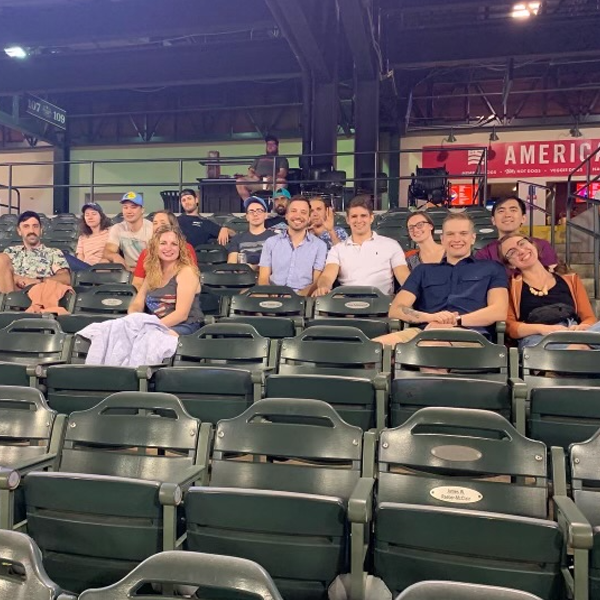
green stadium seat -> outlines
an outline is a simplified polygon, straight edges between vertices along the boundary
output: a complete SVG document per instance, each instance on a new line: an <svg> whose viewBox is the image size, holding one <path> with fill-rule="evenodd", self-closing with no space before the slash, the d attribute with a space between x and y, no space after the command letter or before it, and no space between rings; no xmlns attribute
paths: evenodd
<svg viewBox="0 0 600 600"><path fill-rule="evenodd" d="M106 588L97 590L88 590L79 596L79 600L128 600L139 596L141 589L147 589L154 596L162 590L164 592L157 598L175 598L168 592L174 588L181 590L181 584L186 584L182 593L194 592L184 597L192 598L217 598L225 600L283 600L269 574L259 565L254 562L237 557L208 554L197 552L165 551L150 557L140 564L120 581Z"/></svg>
<svg viewBox="0 0 600 600"><path fill-rule="evenodd" d="M12 385L37 387L41 366L56 363L66 362L69 354L69 336L62 331L59 325L54 319L40 318L28 318L16 320L0 330L0 385Z"/></svg>
<svg viewBox="0 0 600 600"><path fill-rule="evenodd" d="M593 543L589 559L589 599L594 600L600 599L600 475L598 467L600 459L600 431L596 431L591 438L581 443L572 444L569 449L569 463L571 478L571 485L572 495L575 503L585 516L593 528Z"/></svg>
<svg viewBox="0 0 600 600"><path fill-rule="evenodd" d="M246 264L220 264L215 266L210 270L201 271L201 283L204 290L219 296L231 296L240 293L256 284L256 273Z"/></svg>
<svg viewBox="0 0 600 600"><path fill-rule="evenodd" d="M31 306L31 300L28 294L28 292L32 286L28 286L28 287L18 291L10 292L4 295L4 301L1 309L5 312L23 312ZM59 305L66 310L71 311L75 296L72 291L68 291L59 302Z"/></svg>
<svg viewBox="0 0 600 600"><path fill-rule="evenodd" d="M27 535L14 531L0 531L0 598L8 600L76 600L76 597L68 594L62 594L60 587L49 578L44 568L41 553L36 543Z"/></svg>
<svg viewBox="0 0 600 600"><path fill-rule="evenodd" d="M315 299L312 318L307 322L307 326L318 325L345 325L360 328L368 338L372 338L390 333L391 329L396 329L400 327L399 321L388 319L389 309L393 298L382 293L378 288L367 286L341 286L333 289L329 294Z"/></svg>
<svg viewBox="0 0 600 600"><path fill-rule="evenodd" d="M209 270L215 267L213 265L223 264L227 263L228 250L223 246L218 244L200 244L194 248L197 260L198 266L201 272L204 270Z"/></svg>
<svg viewBox="0 0 600 600"><path fill-rule="evenodd" d="M181 501L183 492L191 483L204 480L208 448L209 428L187 414L177 398L169 394L120 392L112 395L92 409L72 414L69 418L61 454L59 470L51 473L32 472L24 480L28 532L41 548L48 574L64 588L77 593L89 588L113 584L129 572L140 562L159 551L175 549L182 524Z"/></svg>
<svg viewBox="0 0 600 600"><path fill-rule="evenodd" d="M188 550L243 557L260 563L270 574L285 600L326 599L328 586L338 575L349 571L351 555L362 565L365 532L360 523L353 523L351 554L348 517L348 504L363 494L363 487L371 488L373 479L360 476L363 453L363 435L361 430L344 422L329 405L315 400L270 399L258 401L239 417L219 422L215 437L209 486L192 487L185 497Z"/></svg>
<svg viewBox="0 0 600 600"><path fill-rule="evenodd" d="M30 471L54 468L58 462L57 454L64 429L65 419L64 415L58 415L50 409L40 391L29 387L7 386L0 386L0 529L12 529L15 523L19 523L25 519L24 502L19 484L22 477Z"/></svg>
<svg viewBox="0 0 600 600"><path fill-rule="evenodd" d="M572 443L584 441L593 435L600 425L600 377L597 351L560 349L552 345L557 343L594 344L600 348L600 333L582 332L556 332L544 337L536 346L525 348L522 355L523 379L527 385L529 410L523 400L519 405L519 417L523 422L528 412L527 432L529 437L541 440L549 446L561 446L566 449ZM551 377L544 374L551 371Z"/></svg>
<svg viewBox="0 0 600 600"><path fill-rule="evenodd" d="M126 285L131 283L132 273L128 271L121 265L117 263L100 263L90 267L88 270L78 271L72 273L72 285L79 291L85 291L91 287L110 284L119 284Z"/></svg>
<svg viewBox="0 0 600 600"><path fill-rule="evenodd" d="M239 415L254 401L261 398L265 375L273 368L275 347L268 338L261 337L251 325L236 323L218 323L205 326L193 334L180 337L172 366L158 369L152 380L153 390L175 394L179 397L189 413L205 422L215 423L222 419Z"/></svg>
<svg viewBox="0 0 600 600"><path fill-rule="evenodd" d="M265 392L266 397L291 398L314 398L330 403L345 421L366 430L374 427L383 428L386 422L386 412L390 378L388 349L384 349L381 344L371 341L358 328L343 326L313 326L306 329L294 338L283 340L281 344L278 373L267 377Z"/></svg>
<svg viewBox="0 0 600 600"><path fill-rule="evenodd" d="M396 345L394 352L395 373L391 386L390 413L390 426L395 427L407 420L415 411L428 406L441 406L492 410L511 420L513 389L520 386L509 378L509 353L506 347L491 343L477 332L458 329L435 329L423 331L410 341ZM420 369L449 369L447 373L424 372ZM455 344L470 344L470 346L459 347ZM454 345L429 345L438 343ZM523 384L519 392L524 394Z"/></svg>
<svg viewBox="0 0 600 600"><path fill-rule="evenodd" d="M255 327L260 335L274 339L280 339L293 336L300 332L303 327L306 310L306 299L298 295L290 288L286 286L255 286L245 292L231 297L228 316L224 318L219 322L233 322L246 323Z"/></svg>
<svg viewBox="0 0 600 600"><path fill-rule="evenodd" d="M452 408L424 408L416 413L402 426L382 432L379 443L377 500L374 518L374 544L373 571L395 594L415 583L426 579L445 580L510 587L530 592L545 600L565 600L568 586L573 589L575 598L585 599L585 589L578 583L571 585L567 553L575 550L575 574L579 559L585 559L591 543L591 528L570 498L554 495L549 509L549 480L546 448L543 443L525 438L505 419L492 411Z"/></svg>
<svg viewBox="0 0 600 600"><path fill-rule="evenodd" d="M91 287L86 291L78 293L73 308L73 314L85 313L89 315L94 314L120 316L127 314L127 310L131 302L137 293L136 289L132 285L120 284L105 284Z"/></svg>
<svg viewBox="0 0 600 600"><path fill-rule="evenodd" d="M503 587L448 581L424 581L412 585L399 595L395 600L511 600L541 600L538 596L519 590Z"/></svg>

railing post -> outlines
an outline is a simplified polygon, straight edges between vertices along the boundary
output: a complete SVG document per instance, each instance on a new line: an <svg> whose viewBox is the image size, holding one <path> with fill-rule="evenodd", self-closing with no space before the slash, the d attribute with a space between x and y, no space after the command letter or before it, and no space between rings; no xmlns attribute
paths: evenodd
<svg viewBox="0 0 600 600"><path fill-rule="evenodd" d="M10 214L12 205L13 185L13 165L11 164L9 165L8 188L8 207L9 205L8 211Z"/></svg>
<svg viewBox="0 0 600 600"><path fill-rule="evenodd" d="M556 195L554 190L550 190L550 241L552 247L555 247L555 241L556 214L555 197Z"/></svg>
<svg viewBox="0 0 600 600"><path fill-rule="evenodd" d="M600 265L600 239L598 234L600 233L600 220L598 208L597 204L592 204L593 212L593 220L594 242L593 246L594 250L593 264L594 266L594 298L599 299L599 287ZM588 194L589 196L589 189Z"/></svg>
<svg viewBox="0 0 600 600"><path fill-rule="evenodd" d="M181 198L181 194L183 187L183 159L179 159L179 164L178 162L179 168L179 195Z"/></svg>
<svg viewBox="0 0 600 600"><path fill-rule="evenodd" d="M94 188L95 172L95 162L91 160L90 165L90 202L94 202L95 200L94 196L95 194Z"/></svg>
<svg viewBox="0 0 600 600"><path fill-rule="evenodd" d="M534 186L530 184L528 187L528 201L530 209L529 212L529 236L532 237L533 235L534 208L534 204L535 191Z"/></svg>

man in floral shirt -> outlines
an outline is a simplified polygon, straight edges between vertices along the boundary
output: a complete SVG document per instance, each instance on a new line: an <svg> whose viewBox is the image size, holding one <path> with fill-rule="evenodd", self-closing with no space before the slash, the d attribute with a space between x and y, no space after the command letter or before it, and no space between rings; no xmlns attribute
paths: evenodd
<svg viewBox="0 0 600 600"><path fill-rule="evenodd" d="M10 246L0 253L0 292L7 293L41 282L47 279L54 279L69 286L70 280L70 271L64 255L59 249L46 247L41 242L41 223L38 213L31 211L26 211L20 215L17 224L17 233L22 237L23 245Z"/></svg>

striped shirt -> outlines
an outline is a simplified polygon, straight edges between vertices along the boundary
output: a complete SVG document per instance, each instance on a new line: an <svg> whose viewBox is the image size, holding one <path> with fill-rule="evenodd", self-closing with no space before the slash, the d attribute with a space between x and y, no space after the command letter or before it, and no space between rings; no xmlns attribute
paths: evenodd
<svg viewBox="0 0 600 600"><path fill-rule="evenodd" d="M79 235L76 251L76 257L90 265L94 265L99 263L104 262L103 255L105 246L108 240L109 230L106 229L96 234L86 235Z"/></svg>

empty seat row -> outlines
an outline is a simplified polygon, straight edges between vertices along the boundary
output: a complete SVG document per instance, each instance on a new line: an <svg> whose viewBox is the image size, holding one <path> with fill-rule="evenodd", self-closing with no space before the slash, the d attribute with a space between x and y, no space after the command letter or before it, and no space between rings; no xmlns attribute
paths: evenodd
<svg viewBox="0 0 600 600"><path fill-rule="evenodd" d="M522 437L502 416L488 411L447 408L422 408L401 426L374 434L345 423L328 404L315 400L268 399L257 402L239 416L218 422L214 431L187 414L178 399L168 394L117 393L93 408L69 416L56 472L33 471L25 475L21 486L27 519L26 529L41 548L47 573L63 588L74 592L115 582L152 554L175 548L240 557L256 561L267 569L284 599L324 599L332 582L340 575L352 598L363 598L367 574L380 578L395 596L416 582L432 578L518 588L548 600L587 600L588 576L595 577L593 553L588 572L588 554L593 545L593 527L566 492L563 450L553 449L551 466L545 444ZM599 437L579 446L573 458L594 460L600 448ZM586 465L585 478L596 477Z"/></svg>

